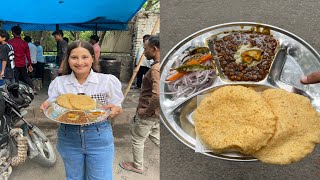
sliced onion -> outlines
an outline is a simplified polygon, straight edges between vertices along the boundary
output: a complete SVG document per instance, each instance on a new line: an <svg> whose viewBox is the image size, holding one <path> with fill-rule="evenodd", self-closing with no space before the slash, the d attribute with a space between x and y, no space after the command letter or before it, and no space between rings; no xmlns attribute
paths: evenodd
<svg viewBox="0 0 320 180"><path fill-rule="evenodd" d="M216 74L215 69L210 69L212 70L206 70L188 73L175 81L174 82L170 81L165 81L168 87L169 92L165 92L164 94L173 95L172 98L173 100L182 96L189 96L195 93L196 92L206 88L210 86L213 82L214 78ZM203 63L202 64L202 65L211 66L213 62L211 61L207 61ZM168 78L169 76L174 74L171 72L177 72L174 70L169 72L168 74Z"/></svg>

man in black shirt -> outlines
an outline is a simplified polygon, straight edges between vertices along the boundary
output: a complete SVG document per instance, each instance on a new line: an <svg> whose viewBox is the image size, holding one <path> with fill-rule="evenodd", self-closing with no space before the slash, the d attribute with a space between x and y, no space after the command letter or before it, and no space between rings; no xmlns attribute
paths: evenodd
<svg viewBox="0 0 320 180"><path fill-rule="evenodd" d="M64 55L65 55L67 50L68 44L63 38L63 31L59 30L57 30L52 33L52 34L54 37L55 41L59 43L59 47L57 57L58 62L59 66L59 74L61 74L63 68L62 65L63 63L62 62L64 59Z"/></svg>
<svg viewBox="0 0 320 180"><path fill-rule="evenodd" d="M0 50L0 58L2 62L1 76L4 80L4 83L7 84L11 84L15 82L14 69L14 52L13 48L9 43L8 45L7 40L9 40L9 35L6 31L0 30L0 45L1 43Z"/></svg>

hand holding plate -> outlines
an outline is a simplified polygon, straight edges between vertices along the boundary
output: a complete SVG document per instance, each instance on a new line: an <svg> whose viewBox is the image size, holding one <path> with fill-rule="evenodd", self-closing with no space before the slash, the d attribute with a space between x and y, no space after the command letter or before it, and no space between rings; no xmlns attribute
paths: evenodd
<svg viewBox="0 0 320 180"><path fill-rule="evenodd" d="M120 107L113 104L108 104L101 107L107 110L108 109L110 109L111 110L109 116L111 118L112 118L117 115L123 112L123 109Z"/></svg>
<svg viewBox="0 0 320 180"><path fill-rule="evenodd" d="M50 102L49 101L45 101L41 104L40 109L41 110L39 111L44 112L45 108L46 110L50 104Z"/></svg>

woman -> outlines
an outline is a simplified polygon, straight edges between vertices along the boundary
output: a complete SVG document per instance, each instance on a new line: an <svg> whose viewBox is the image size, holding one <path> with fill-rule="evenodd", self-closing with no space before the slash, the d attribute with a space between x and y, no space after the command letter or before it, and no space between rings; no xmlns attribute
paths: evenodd
<svg viewBox="0 0 320 180"><path fill-rule="evenodd" d="M67 179L74 179L78 180L89 179L112 179L112 168L114 153L114 146L112 130L109 120L86 126L61 124L58 131L58 137L57 148L64 162ZM75 41L69 45L63 67L63 72L64 76L59 76L52 81L49 87L48 94L49 98L41 105L40 109L44 110L48 107L49 103L55 101L57 97L63 94L70 93L76 94L83 93L101 101L106 104L102 107L106 109L111 109L110 118L115 116L122 112L121 103L123 99L123 95L121 91L121 83L115 76L93 72L97 66L93 64L94 60L94 51L92 45L84 41Z"/></svg>

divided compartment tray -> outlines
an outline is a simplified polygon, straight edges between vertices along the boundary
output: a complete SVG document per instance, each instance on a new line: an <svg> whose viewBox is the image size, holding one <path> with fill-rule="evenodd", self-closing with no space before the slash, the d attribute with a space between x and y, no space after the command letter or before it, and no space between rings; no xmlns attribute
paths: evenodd
<svg viewBox="0 0 320 180"><path fill-rule="evenodd" d="M65 124L76 125L88 125L94 123L95 123L106 120L109 115L109 110L104 110L102 107L102 103L98 101L96 101L97 103L97 107L94 109L86 111L78 110L70 110L60 106L55 102L52 102L49 106L44 112L45 115L50 119L56 122ZM67 112L72 112L77 113L84 114L85 122L80 123L74 122L76 123L72 123L72 121L68 122L63 122L58 120L58 118L62 116L66 113L69 113ZM95 115L96 113L100 114L101 113L103 115Z"/></svg>
<svg viewBox="0 0 320 180"><path fill-rule="evenodd" d="M197 96L209 93L220 87L228 85L241 85L254 88L255 90L260 91L270 88L279 88L284 89L290 92L301 94L310 98L314 107L319 111L320 107L319 96L320 98L320 84L310 85L304 85L300 83L300 77L304 75L320 69L320 56L309 44L299 37L283 29L271 25L249 22L236 22L230 23L222 24L206 28L191 35L179 42L176 46L171 49L163 59L161 63L160 96L160 116L163 124L180 142L195 150L196 141L193 122L192 118L192 114L197 105ZM182 96L175 99L172 98L172 93L168 92L168 88L166 83L167 75L170 69L175 66L175 58L192 48L204 46L208 47L213 55L215 55L210 43L210 39L217 34L229 31L241 31L248 30L254 27L269 28L271 33L279 41L279 50L275 56L268 75L263 79L259 81L232 81L225 77L222 73L218 63L216 61L217 71L217 75L211 85L204 89L187 96ZM234 161L257 161L254 157L245 155L238 153L224 153L220 154L212 152L204 152L203 154L216 158Z"/></svg>

